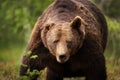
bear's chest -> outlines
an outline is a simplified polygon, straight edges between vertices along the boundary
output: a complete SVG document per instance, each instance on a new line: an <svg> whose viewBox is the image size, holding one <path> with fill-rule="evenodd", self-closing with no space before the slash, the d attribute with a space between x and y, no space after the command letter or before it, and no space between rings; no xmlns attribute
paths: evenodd
<svg viewBox="0 0 120 80"><path fill-rule="evenodd" d="M49 68L57 74L64 75L62 76L68 77L77 76L75 77L80 76L84 75L83 74L83 70L82 72L83 68L82 70L83 66L83 64L81 64L80 60L75 58L74 57L71 61L71 58L68 62L61 64L63 63L59 63L56 61L49 62L51 63L48 65L48 69Z"/></svg>

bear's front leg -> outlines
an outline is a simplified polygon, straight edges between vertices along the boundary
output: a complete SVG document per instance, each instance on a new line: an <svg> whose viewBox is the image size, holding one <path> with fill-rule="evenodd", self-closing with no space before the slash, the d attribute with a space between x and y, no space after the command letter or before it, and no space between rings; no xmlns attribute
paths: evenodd
<svg viewBox="0 0 120 80"><path fill-rule="evenodd" d="M28 56L24 55L22 59L22 62L20 66L20 77L23 76L27 76L27 72L28 68L29 60Z"/></svg>
<svg viewBox="0 0 120 80"><path fill-rule="evenodd" d="M25 76L28 80L37 80L37 79L39 75L39 71L43 69L44 68L42 64L42 67L40 63L40 59L37 55L33 55L29 56L25 55L24 57L23 55L22 65L21 63L20 70L20 79L23 80L24 80Z"/></svg>
<svg viewBox="0 0 120 80"><path fill-rule="evenodd" d="M87 78L84 80L107 80L106 73L104 72L98 73L100 74L95 74L91 72L92 73L85 77Z"/></svg>
<svg viewBox="0 0 120 80"><path fill-rule="evenodd" d="M97 64L96 66L94 62L92 67L89 67L89 69L87 69L86 74L86 80L107 80L106 70L105 63L101 64L102 63L97 63Z"/></svg>
<svg viewBox="0 0 120 80"><path fill-rule="evenodd" d="M63 77L60 76L62 75L58 75L48 68L47 69L47 75L46 80L63 80Z"/></svg>

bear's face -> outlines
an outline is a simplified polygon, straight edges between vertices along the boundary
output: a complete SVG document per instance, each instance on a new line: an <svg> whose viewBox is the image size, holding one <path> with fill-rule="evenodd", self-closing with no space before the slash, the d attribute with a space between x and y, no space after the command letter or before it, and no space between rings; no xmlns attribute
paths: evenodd
<svg viewBox="0 0 120 80"><path fill-rule="evenodd" d="M44 37L44 41L43 41L45 46L47 47L52 54L53 55L55 56L58 62L63 63L67 61L68 59L69 61L70 56L76 53L76 52L81 46L83 42L85 34L84 28L81 25L81 19L79 17L75 18L71 23L63 23L57 24L57 25L52 23L52 25L47 26L44 31L43 34L44 34L43 39Z"/></svg>

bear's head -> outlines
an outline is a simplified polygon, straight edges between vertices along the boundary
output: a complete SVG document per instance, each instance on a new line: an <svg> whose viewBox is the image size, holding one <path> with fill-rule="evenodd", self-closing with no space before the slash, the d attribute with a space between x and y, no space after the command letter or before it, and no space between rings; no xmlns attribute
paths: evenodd
<svg viewBox="0 0 120 80"><path fill-rule="evenodd" d="M45 47L49 49L50 53L56 57L56 59L59 63L63 63L69 60L70 56L75 54L79 49L79 47L80 49L82 45L85 37L85 28L82 24L82 20L81 18L77 16L78 17L73 18L75 19L69 23L70 22L65 22L57 24L53 23L52 23L45 25L45 26L41 33L41 37L43 44L44 42Z"/></svg>

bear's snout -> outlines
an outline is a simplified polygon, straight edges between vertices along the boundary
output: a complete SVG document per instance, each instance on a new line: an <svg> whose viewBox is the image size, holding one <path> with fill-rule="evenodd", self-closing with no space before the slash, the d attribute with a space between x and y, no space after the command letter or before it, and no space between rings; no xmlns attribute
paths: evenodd
<svg viewBox="0 0 120 80"><path fill-rule="evenodd" d="M59 58L62 62L66 60L67 56L63 54L64 55L59 55Z"/></svg>
<svg viewBox="0 0 120 80"><path fill-rule="evenodd" d="M56 56L57 62L62 63L66 63L64 62L68 61L69 57L69 55L65 54L61 54Z"/></svg>

